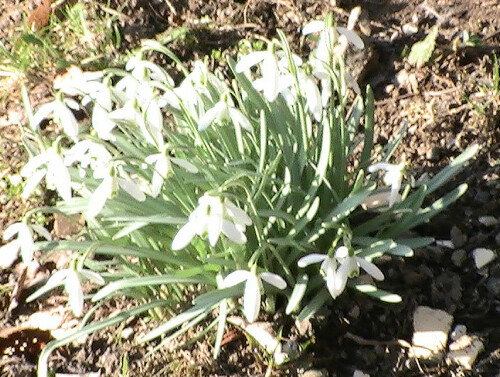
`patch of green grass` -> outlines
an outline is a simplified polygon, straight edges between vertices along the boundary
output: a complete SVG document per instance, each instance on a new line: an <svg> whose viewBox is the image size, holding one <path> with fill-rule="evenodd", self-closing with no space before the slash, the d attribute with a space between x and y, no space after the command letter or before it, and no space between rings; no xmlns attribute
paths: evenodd
<svg viewBox="0 0 500 377"><path fill-rule="evenodd" d="M56 69L64 68L72 64L100 69L113 64L113 60L119 59L117 51L121 43L117 22L119 15L119 11L108 12L101 10L105 8L94 1L84 3L78 2L73 5L64 5L50 16L49 24L37 31L32 30L25 19L10 42L0 42L0 70L8 72L26 75L38 71L52 71Z"/></svg>

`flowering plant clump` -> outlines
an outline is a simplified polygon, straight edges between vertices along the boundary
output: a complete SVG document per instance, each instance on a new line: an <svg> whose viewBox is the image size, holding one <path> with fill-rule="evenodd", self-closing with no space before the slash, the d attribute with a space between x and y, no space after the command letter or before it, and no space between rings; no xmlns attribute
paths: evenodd
<svg viewBox="0 0 500 377"><path fill-rule="evenodd" d="M374 263L379 255L412 256L413 249L429 244L433 239L413 236L407 232L435 215L465 192L464 184L430 204L425 200L475 154L477 147L471 147L426 183L413 187L404 180L404 163L389 164L400 134L378 154L373 154L374 114L373 94L368 86L365 97L345 69L344 60L348 45L363 49L363 41L352 31L353 23L347 28L335 28L331 18L304 27L304 33L319 34L317 47L306 60L292 53L284 35L270 42L267 51L255 51L228 62L234 73L230 86L221 74L210 72L204 62L197 61L189 73L166 47L147 40L123 70L110 69L99 73L78 73L74 82L58 82L57 99L32 114L27 104L30 122L26 143L33 156L22 172L27 178L25 194L31 193L44 177L48 188L57 190L63 200L57 203L57 212L85 215L86 227L79 241L19 241L9 248L29 259L34 251L72 250L78 262L49 280L46 289L64 283L75 315L85 313L82 290L77 288L83 278L104 286L90 297L96 303L115 295L129 295L144 304L121 315L83 328L82 334L152 309L156 315L165 315L164 323L139 339L145 341L170 333L175 337L216 312L213 326L217 326L215 356L219 351L227 315L242 310L249 323L259 319L263 294L268 308L296 315L300 322L312 316L324 304L333 301L349 287L386 301L397 302L400 297L376 286L373 279L383 283L384 274ZM166 53L185 76L181 82L175 84L165 69L145 59L149 50ZM40 135L39 120L51 114L62 130L55 141L49 143ZM76 123L68 106L74 109L76 101L91 114L91 127ZM5 233L6 239L18 232L21 240L33 234L24 224ZM192 297L194 285L201 293L186 306L186 297ZM40 359L42 375L50 346ZM166 315L181 307L185 310L173 317Z"/></svg>

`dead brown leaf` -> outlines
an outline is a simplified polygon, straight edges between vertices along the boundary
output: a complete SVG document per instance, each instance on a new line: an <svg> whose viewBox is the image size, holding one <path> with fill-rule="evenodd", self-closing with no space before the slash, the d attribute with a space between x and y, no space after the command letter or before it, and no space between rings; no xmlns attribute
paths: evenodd
<svg viewBox="0 0 500 377"><path fill-rule="evenodd" d="M51 10L51 0L41 0L41 2L35 9L30 12L28 19L28 24L32 30L39 30L44 27L48 24Z"/></svg>

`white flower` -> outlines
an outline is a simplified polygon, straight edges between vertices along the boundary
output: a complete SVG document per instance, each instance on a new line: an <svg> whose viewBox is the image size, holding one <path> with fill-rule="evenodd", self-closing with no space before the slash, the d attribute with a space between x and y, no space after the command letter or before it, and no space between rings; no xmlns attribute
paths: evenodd
<svg viewBox="0 0 500 377"><path fill-rule="evenodd" d="M74 314L78 317L82 315L84 300L83 291L81 285L82 280L89 280L100 285L105 283L104 279L97 273L87 269L83 269L78 271L72 268L59 270L50 277L44 287L45 290L49 290L58 286L64 282L65 291L67 292L70 306Z"/></svg>
<svg viewBox="0 0 500 377"><path fill-rule="evenodd" d="M223 99L218 102L201 117L198 123L198 129L203 130L207 128L212 122L217 121L221 122L225 120L227 121L232 120L236 124L248 131L252 131L252 127L249 121L241 111L237 109L232 104L230 104Z"/></svg>
<svg viewBox="0 0 500 377"><path fill-rule="evenodd" d="M33 236L33 231L48 240L51 240L50 233L42 226L35 224L26 224L22 222L17 222L6 228L3 236L3 240L11 239L16 233L18 238L3 246L0 249L0 267L9 267L16 260L19 253L20 252L23 262L27 265L33 258L34 245Z"/></svg>
<svg viewBox="0 0 500 377"><path fill-rule="evenodd" d="M70 107L76 110L79 109L78 103L71 99L63 99L57 98L53 101L42 105L33 116L30 123L31 129L36 129L40 124L49 114L53 114L53 119L63 127L64 133L76 142L78 139L78 126L77 121L73 113L69 107Z"/></svg>
<svg viewBox="0 0 500 377"><path fill-rule="evenodd" d="M86 213L88 217L93 218L101 212L107 200L115 196L120 188L124 190L136 200L141 202L146 199L145 195L142 191L138 184L130 180L118 177L116 173L115 169L108 169L105 175L98 178L103 178L102 181L92 194L89 200Z"/></svg>
<svg viewBox="0 0 500 377"><path fill-rule="evenodd" d="M336 281L335 285L339 288L341 293L345 288L346 284L349 277L359 275L359 268L361 268L375 279L378 280L384 280L384 276L381 270L374 264L360 257L354 256L348 256L348 251L347 247L340 247L336 250L335 257L339 260L340 264L335 277Z"/></svg>
<svg viewBox="0 0 500 377"><path fill-rule="evenodd" d="M183 159L168 156L168 151L163 151L165 152L147 156L145 160L146 163L151 165L154 164L154 171L152 179L151 188L151 195L156 198L159 194L164 181L172 169L172 163L184 168L186 170L191 173L195 174L199 171L194 165Z"/></svg>
<svg viewBox="0 0 500 377"><path fill-rule="evenodd" d="M334 299L339 296L342 292L345 286L345 284L343 288L340 283L340 282L337 278L337 267L338 263L335 257L331 257L326 254L319 254L313 253L303 257L298 260L298 266L302 268L306 267L311 264L322 262L320 270L325 275L327 287L331 295Z"/></svg>
<svg viewBox="0 0 500 377"><path fill-rule="evenodd" d="M134 104L134 101L129 101L121 108L113 111L108 114L109 119L113 121L123 121L131 123L134 125L138 125L141 130L143 135L147 141L158 148L162 148L164 144L162 133L163 119L160 108L157 101L152 99L145 104L146 108L142 108L145 114L145 120L143 115Z"/></svg>
<svg viewBox="0 0 500 377"><path fill-rule="evenodd" d="M378 163L369 167L368 170L371 174L380 170L385 170L386 172L383 179L384 183L391 186L391 191L389 199L389 208L391 208L397 201L399 197L399 191L401 187L401 183L403 175L404 167L404 163L396 164L398 165L387 163Z"/></svg>
<svg viewBox="0 0 500 377"><path fill-rule="evenodd" d="M327 287L331 295L334 299L340 295L345 289L348 278L359 273L359 266L376 279L383 280L384 276L378 267L362 258L354 256L348 256L348 251L347 247L343 246L336 249L334 257L323 254L310 254L299 259L298 266L302 268L314 263L322 262L321 267L322 274L325 274ZM337 269L337 267L340 261L340 265Z"/></svg>
<svg viewBox="0 0 500 377"><path fill-rule="evenodd" d="M78 66L72 65L65 74L57 76L54 81L54 88L60 90L64 93L70 96L74 96L92 93L98 90L102 84L96 81L103 77L103 73L99 71L95 72L83 72Z"/></svg>
<svg viewBox="0 0 500 377"><path fill-rule="evenodd" d="M64 161L65 165L70 166L75 162L80 162L80 167L84 169L90 167L95 177L103 177L108 168L110 162L112 158L110 152L106 149L104 145L88 140L82 140L74 145L73 147L65 152ZM86 174L83 171L83 176Z"/></svg>
<svg viewBox="0 0 500 377"><path fill-rule="evenodd" d="M262 62L260 66L262 75L262 81L263 85L262 90L265 97L269 102L273 102L277 97L280 91L280 73L277 58L273 52L268 50L269 51L256 51L242 57L236 65L235 68L236 72L240 73L248 70L252 67Z"/></svg>
<svg viewBox="0 0 500 377"><path fill-rule="evenodd" d="M219 238L221 232L232 241L239 244L246 243L246 237L244 233L246 227L252 224L250 217L242 210L227 199L222 203L220 198L206 194L200 198L198 207L190 214L188 222L178 231L172 242L171 250L180 250L187 246L191 241L195 235L204 236L208 234L208 239L211 246L215 246Z"/></svg>
<svg viewBox="0 0 500 377"><path fill-rule="evenodd" d="M262 280L263 280L281 290L285 289L287 285L286 281L281 277L273 273L265 272L258 274L258 275L253 272L245 270L238 270L229 274L223 281L223 285L226 287L230 287L246 281L245 286L243 302L244 313L248 322L253 322L257 319L260 310L261 300Z"/></svg>
<svg viewBox="0 0 500 377"><path fill-rule="evenodd" d="M24 198L28 198L41 180L45 177L47 187L51 189L55 188L61 197L66 201L71 199L71 180L69 172L62 158L53 147L49 149L30 159L26 165L21 170L20 174L27 179L22 195Z"/></svg>

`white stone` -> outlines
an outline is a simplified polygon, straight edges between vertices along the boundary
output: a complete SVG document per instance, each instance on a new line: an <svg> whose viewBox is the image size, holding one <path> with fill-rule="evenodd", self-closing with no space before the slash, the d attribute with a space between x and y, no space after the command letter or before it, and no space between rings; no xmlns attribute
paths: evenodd
<svg viewBox="0 0 500 377"><path fill-rule="evenodd" d="M408 23L402 26L402 30L404 34L408 35L412 35L417 33L418 31L418 27L412 24Z"/></svg>
<svg viewBox="0 0 500 377"><path fill-rule="evenodd" d="M453 316L444 311L424 306L420 306L415 309L413 321L414 327L414 332L412 341L413 345L413 353L415 357L427 359L433 358L442 359L442 354L446 346L448 336L453 320Z"/></svg>
<svg viewBox="0 0 500 377"><path fill-rule="evenodd" d="M491 226L497 225L499 222L499 221L496 217L492 216L481 216L483 217L479 217L478 221L483 225L488 227Z"/></svg>
<svg viewBox="0 0 500 377"><path fill-rule="evenodd" d="M477 268L478 269L480 269L484 267L496 258L496 255L492 250L483 248L476 248L473 252L474 261Z"/></svg>
<svg viewBox="0 0 500 377"><path fill-rule="evenodd" d="M355 370L353 374L353 377L370 377L370 375L363 372L359 370Z"/></svg>
<svg viewBox="0 0 500 377"><path fill-rule="evenodd" d="M468 335L464 335L456 341L449 346L450 350L447 355L446 361L450 364L457 364L468 370L472 369L472 367L480 352L484 351L484 346L482 342L475 336L471 337Z"/></svg>

